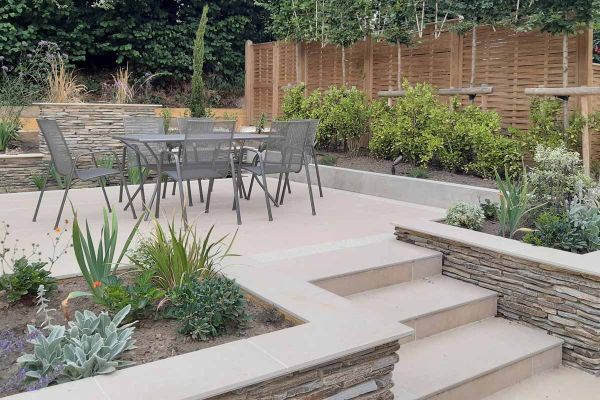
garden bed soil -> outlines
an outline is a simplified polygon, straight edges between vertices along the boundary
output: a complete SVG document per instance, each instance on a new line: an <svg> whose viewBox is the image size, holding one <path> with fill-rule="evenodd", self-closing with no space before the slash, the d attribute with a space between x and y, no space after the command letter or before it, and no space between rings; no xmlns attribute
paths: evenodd
<svg viewBox="0 0 600 400"><path fill-rule="evenodd" d="M152 317L140 320L136 324L134 336L137 348L124 353L122 359L133 361L138 365L239 340L291 327L293 323L287 320L283 314L273 307L248 300L246 304L246 311L250 318L245 327L235 332L231 332L208 341L197 341L188 336L178 333L179 322L171 319L156 319ZM0 296L0 333L9 330L18 337L23 337L27 325L41 322L41 317L36 315L35 299L28 299L11 304L6 303L5 299ZM65 320L60 308L60 303L70 292L78 290L89 290L82 276L59 281L58 289L48 296L50 307L58 310L53 314L55 318L54 324L65 324ZM2 393L2 385L17 373L16 359L22 354L16 353L10 353L3 356L0 349L0 397L15 393ZM71 314L78 310L90 310L97 314L104 309L89 298L81 297L69 301ZM26 351L31 352L31 345L27 345Z"/></svg>
<svg viewBox="0 0 600 400"><path fill-rule="evenodd" d="M325 156L336 157L336 162L334 166L344 168L387 174L391 174L392 161L379 159L364 155L350 155L345 153L323 152L319 151L317 156L319 160ZM420 178L438 181L467 185L489 188L497 188L493 180L484 179L474 176L454 173L429 167L427 170L428 178ZM410 176L410 172L416 167L408 163L400 163L396 168L396 175L405 176Z"/></svg>

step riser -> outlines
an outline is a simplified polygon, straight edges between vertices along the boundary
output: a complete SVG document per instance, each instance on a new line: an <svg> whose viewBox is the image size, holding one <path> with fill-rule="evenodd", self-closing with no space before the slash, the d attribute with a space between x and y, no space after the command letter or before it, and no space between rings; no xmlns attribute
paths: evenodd
<svg viewBox="0 0 600 400"><path fill-rule="evenodd" d="M486 375L479 377L436 395L423 398L430 400L479 400L486 397L546 370L559 367L561 363L562 351L561 347L557 346L539 354L507 366Z"/></svg>
<svg viewBox="0 0 600 400"><path fill-rule="evenodd" d="M412 327L415 331L414 340L419 340L438 333L487 318L494 317L497 312L497 297L490 297L477 302L469 303L447 310L440 311L436 313L418 318L399 322Z"/></svg>
<svg viewBox="0 0 600 400"><path fill-rule="evenodd" d="M440 255L390 266L368 270L346 275L315 281L311 283L340 296L347 296L358 293L406 282L425 277L441 274L441 269L442 259Z"/></svg>

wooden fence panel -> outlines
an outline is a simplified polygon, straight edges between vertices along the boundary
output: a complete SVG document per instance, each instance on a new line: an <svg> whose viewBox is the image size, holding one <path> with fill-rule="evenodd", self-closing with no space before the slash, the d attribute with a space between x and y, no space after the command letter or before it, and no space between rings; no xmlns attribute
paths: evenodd
<svg viewBox="0 0 600 400"><path fill-rule="evenodd" d="M530 98L523 93L526 87L549 86L562 87L562 37L538 32L517 32L480 26L477 30L477 52L475 85L489 84L494 90L492 94L478 97L476 102L486 109L498 111L505 126L527 128ZM296 44L280 42L247 45L246 64L246 94L248 121L255 121L263 112L270 118L280 113L280 102L286 87L301 82L305 82L309 91L342 85L341 47L315 43ZM412 83L427 82L438 88L469 87L471 71L471 32L462 36L446 31L434 39L432 27L428 27L415 46L401 48L402 77ZM346 49L346 84L365 91L368 98L376 99L379 91L398 88L398 67L397 46L367 38ZM600 66L591 67L591 30L569 38L569 86L600 85ZM600 156L600 137L592 135L594 157ZM591 103L592 110L600 110L600 99L594 98ZM582 107L579 99L572 99L569 104L572 109Z"/></svg>

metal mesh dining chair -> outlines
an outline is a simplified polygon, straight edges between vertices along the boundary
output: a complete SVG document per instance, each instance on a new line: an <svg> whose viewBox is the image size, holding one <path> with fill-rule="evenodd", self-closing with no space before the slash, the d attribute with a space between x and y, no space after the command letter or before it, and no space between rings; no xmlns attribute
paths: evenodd
<svg viewBox="0 0 600 400"><path fill-rule="evenodd" d="M233 185L234 207L236 211L238 224L241 224L241 215L237 193L236 170L234 165L233 144L235 121L193 121L187 120L185 128L185 137L182 151L179 155L171 153L166 155L175 158L176 170L165 170L163 173L178 183L182 213L187 224L187 214L185 208L184 192L182 185L182 181L209 179L209 184L206 200L205 213L209 212L211 196L215 179L221 179L231 176ZM222 139L213 140L206 137L211 134L222 133Z"/></svg>
<svg viewBox="0 0 600 400"><path fill-rule="evenodd" d="M124 180L122 165L119 161L118 155L112 150L92 150L81 153L74 157L73 156L59 127L56 120L47 118L38 118L37 121L51 156L47 171L33 217L33 221L36 221L42 199L52 168L53 168L58 175L64 178L64 195L59 210L55 225L55 229L57 228L62 214L69 190L74 180L78 179L83 181L98 180L102 190L109 211L113 211L105 189L104 179L110 176L119 175L122 185ZM96 158L96 154L110 154L114 159L115 163L119 166L118 170L110 168L99 167ZM88 156L92 159L94 166L85 168L78 167L78 163L81 161L83 156ZM131 203L131 197L126 184L125 189L129 200ZM132 204L131 208L134 218L136 218L135 210Z"/></svg>
<svg viewBox="0 0 600 400"><path fill-rule="evenodd" d="M304 166L306 174L312 213L316 215L310 177L305 149L309 126L308 120L296 121L278 122L272 130L269 137L265 144L264 148L259 151L257 165L247 166L242 166L243 169L251 173L264 192L269 220L272 221L271 202L272 200L277 207L277 201L273 199L269 193L266 179L266 175L276 174L288 176L291 173L299 173ZM262 182L257 178L261 177Z"/></svg>
<svg viewBox="0 0 600 400"><path fill-rule="evenodd" d="M137 183L140 185L133 195L134 199L139 192L142 198L142 203L146 203L144 187L145 181L151 170L156 170L156 159L155 155L166 149L165 143L160 143L145 145L137 145L130 143L125 145L123 153L123 169L125 169L125 160L127 163L128 176L130 183ZM127 116L123 118L124 135L145 134L160 135L165 134L164 122L162 118L158 117L136 116ZM122 202L123 186L121 183L119 201Z"/></svg>
<svg viewBox="0 0 600 400"><path fill-rule="evenodd" d="M305 154L309 163L311 159L315 166L315 170L316 174L319 191L319 196L323 198L323 193L322 188L318 163L315 150L316 142L316 136L318 128L319 123L319 119L309 119L304 121L308 123L308 128L307 141L305 149ZM280 196L279 188L276 197L277 201L278 199L279 204L283 204L286 188L287 186L287 192L291 194L291 190L289 180L289 179L286 175L283 189ZM281 182L281 176L280 179Z"/></svg>

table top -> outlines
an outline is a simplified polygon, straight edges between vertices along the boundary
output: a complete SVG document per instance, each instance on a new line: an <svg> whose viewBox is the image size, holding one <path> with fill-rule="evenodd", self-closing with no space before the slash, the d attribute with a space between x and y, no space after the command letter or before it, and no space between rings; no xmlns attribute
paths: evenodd
<svg viewBox="0 0 600 400"><path fill-rule="evenodd" d="M113 138L126 142L151 143L176 142L182 142L186 139L184 134L130 134L128 135L114 135ZM271 136L264 134L237 132L233 134L233 139L237 141L253 140L258 141L266 141ZM212 141L224 141L230 139L230 134L226 133L206 133L208 134L195 135L193 140Z"/></svg>

